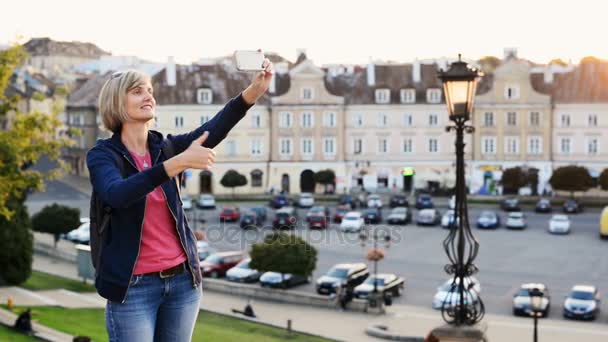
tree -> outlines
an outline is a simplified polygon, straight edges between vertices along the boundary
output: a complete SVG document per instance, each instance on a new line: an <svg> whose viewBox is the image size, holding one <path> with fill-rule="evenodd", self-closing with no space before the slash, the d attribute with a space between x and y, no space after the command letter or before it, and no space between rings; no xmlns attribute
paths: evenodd
<svg viewBox="0 0 608 342"><path fill-rule="evenodd" d="M46 206L39 212L33 216L31 221L33 230L45 233L49 233L54 235L55 249L59 240L60 234L65 234L76 228L80 225L80 210L77 208L72 208L55 203L49 206Z"/></svg>
<svg viewBox="0 0 608 342"><path fill-rule="evenodd" d="M588 171L585 167L572 165L568 166L560 167L554 170L549 182L553 189L558 190L571 192L571 197L575 191L585 191L593 187L593 180Z"/></svg>
<svg viewBox="0 0 608 342"><path fill-rule="evenodd" d="M299 237L281 232L276 232L265 237L264 242L254 244L250 252L251 260L250 266L255 269L261 272L273 271L283 274L289 273L309 277L316 268L317 254L316 249Z"/></svg>
<svg viewBox="0 0 608 342"><path fill-rule="evenodd" d="M247 180L245 176L239 173L235 170L230 169L226 172L220 181L221 185L225 187L232 188L232 196L234 199L234 192L236 187L243 186L247 184Z"/></svg>
<svg viewBox="0 0 608 342"><path fill-rule="evenodd" d="M549 63L549 65L557 65L564 66L564 67L568 65L568 63L563 60L559 58L555 58L557 59L552 59Z"/></svg>
<svg viewBox="0 0 608 342"><path fill-rule="evenodd" d="M497 57L493 56L483 56L478 62L480 66L480 69L485 73L491 73L501 64L501 60Z"/></svg>
<svg viewBox="0 0 608 342"><path fill-rule="evenodd" d="M608 190L608 168L606 169L604 169L599 176L598 182L602 190Z"/></svg>
<svg viewBox="0 0 608 342"><path fill-rule="evenodd" d="M336 178L334 171L330 169L325 169L327 170L322 170L317 172L314 174L314 178L316 183L323 184L325 188L325 193L327 193L327 185L331 184L332 185L336 184L335 183L335 176Z"/></svg>
<svg viewBox="0 0 608 342"><path fill-rule="evenodd" d="M33 248L33 238L29 216L23 200L19 201L13 198L5 203L6 207L13 213L10 220L0 214L0 284L5 283L16 285L20 284L27 280L31 275L31 271Z"/></svg>
<svg viewBox="0 0 608 342"><path fill-rule="evenodd" d="M503 193L508 194L513 194L517 193L519 189L527 184L526 176L525 175L520 167L515 167L513 168L509 168L504 171L502 175L501 182L503 186Z"/></svg>

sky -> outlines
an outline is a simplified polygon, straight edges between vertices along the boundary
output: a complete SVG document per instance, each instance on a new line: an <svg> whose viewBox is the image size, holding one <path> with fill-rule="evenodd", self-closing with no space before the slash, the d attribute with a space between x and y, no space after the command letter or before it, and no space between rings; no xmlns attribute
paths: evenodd
<svg viewBox="0 0 608 342"><path fill-rule="evenodd" d="M17 41L23 43L33 37L49 37L55 40L91 42L114 55L132 55L162 63L171 55L180 63L189 63L198 59L228 55L240 49L261 49L278 53L294 62L297 49L305 49L307 56L317 64L344 63L366 63L372 60L411 62L415 59L455 57L460 53L467 59L476 59L488 55L503 57L503 48L516 47L520 57L544 64L555 58L576 63L584 56L608 57L608 45L603 38L606 30L602 0L553 1L541 0L415 0L309 0L303 1L281 0L176 0L169 1L91 0L7 0L2 6L4 14L0 23L0 45Z"/></svg>

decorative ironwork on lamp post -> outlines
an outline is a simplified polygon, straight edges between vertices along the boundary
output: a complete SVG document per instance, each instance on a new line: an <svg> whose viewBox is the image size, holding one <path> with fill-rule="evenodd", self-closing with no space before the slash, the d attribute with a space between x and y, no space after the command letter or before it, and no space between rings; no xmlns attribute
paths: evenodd
<svg viewBox="0 0 608 342"><path fill-rule="evenodd" d="M485 311L483 302L475 290L472 275L477 273L478 269L473 262L478 253L479 245L471 231L468 219L468 210L466 196L464 153L464 133L474 133L474 127L467 124L472 111L477 82L482 73L462 61L459 53L459 60L452 63L448 71L439 70L438 75L442 82L450 119L454 124L446 127L447 132L454 130L456 134L455 146L456 154L456 181L454 218L450 226L449 234L443 242L443 246L450 262L444 268L446 272L453 277L452 285L442 305L442 317L448 324L463 325L472 325L478 322L483 318Z"/></svg>

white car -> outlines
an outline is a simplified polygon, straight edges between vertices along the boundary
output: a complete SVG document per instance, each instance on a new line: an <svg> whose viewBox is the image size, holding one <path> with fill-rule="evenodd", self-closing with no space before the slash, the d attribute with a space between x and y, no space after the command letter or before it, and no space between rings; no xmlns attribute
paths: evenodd
<svg viewBox="0 0 608 342"><path fill-rule="evenodd" d="M208 208L213 209L216 207L214 196L209 194L201 194L198 199L197 201L197 205L199 208L206 209Z"/></svg>
<svg viewBox="0 0 608 342"><path fill-rule="evenodd" d="M454 222L455 218L455 214L454 210L449 210L445 212L445 213L442 217L441 222L441 226L444 228L449 228L452 223Z"/></svg>
<svg viewBox="0 0 608 342"><path fill-rule="evenodd" d="M540 309L542 314L542 317L546 317L549 313L550 305L550 298L548 289L545 284L539 283L526 283L528 284L523 284L513 298L513 315L520 315L529 316L533 315L531 298L530 295L530 290L534 289L538 289L543 295L541 301L541 305Z"/></svg>
<svg viewBox="0 0 608 342"><path fill-rule="evenodd" d="M188 195L183 195L181 196L182 204L182 208L185 210L191 210L193 206L191 197Z"/></svg>
<svg viewBox="0 0 608 342"><path fill-rule="evenodd" d="M313 206L315 202L314 199L313 195L310 193L301 193L299 197L298 204L299 207L304 208L308 208Z"/></svg>
<svg viewBox="0 0 608 342"><path fill-rule="evenodd" d="M363 228L364 224L364 219L360 212L348 212L343 218L340 227L340 231L351 232L359 232Z"/></svg>
<svg viewBox="0 0 608 342"><path fill-rule="evenodd" d="M460 302L460 296L458 293L458 286L454 285L452 288L453 278L450 278L437 288L437 292L434 297L432 304L433 309L441 309L444 302L449 305L455 305ZM476 302L481 289L479 282L475 277L469 277L464 280L465 289L472 285L471 289L465 296L465 303L472 303ZM457 277L456 284L459 283L459 279Z"/></svg>
<svg viewBox="0 0 608 342"><path fill-rule="evenodd" d="M238 282L255 282L259 280L260 276L260 272L250 267L251 258L246 258L240 262L235 266L231 268L227 271L226 276L227 280Z"/></svg>
<svg viewBox="0 0 608 342"><path fill-rule="evenodd" d="M196 244L197 244L197 252L198 256L201 261L208 257L210 255L214 253L215 253L215 249L212 248L207 241L203 241L199 240Z"/></svg>
<svg viewBox="0 0 608 342"><path fill-rule="evenodd" d="M553 215L549 223L549 231L550 233L561 234L568 234L570 231L570 221L567 215L563 215L559 214L561 215Z"/></svg>
<svg viewBox="0 0 608 342"><path fill-rule="evenodd" d="M382 208L382 201L380 196L375 194L373 195L369 195L367 199L367 207L370 208Z"/></svg>
<svg viewBox="0 0 608 342"><path fill-rule="evenodd" d="M516 211L518 212L509 212L507 218L506 222L505 224L506 228L513 229L524 229L526 226L525 216L522 212Z"/></svg>
<svg viewBox="0 0 608 342"><path fill-rule="evenodd" d="M77 228L73 230L66 234L66 239L77 243L88 244L89 244L90 236L90 223L88 222L84 222L86 223L83 223Z"/></svg>
<svg viewBox="0 0 608 342"><path fill-rule="evenodd" d="M448 208L454 210L455 208L456 202L456 198L454 194L449 200L448 204Z"/></svg>
<svg viewBox="0 0 608 342"><path fill-rule="evenodd" d="M600 295L596 286L590 285L575 285L568 296L567 296L563 306L563 316L566 318L577 319L594 320L600 312Z"/></svg>

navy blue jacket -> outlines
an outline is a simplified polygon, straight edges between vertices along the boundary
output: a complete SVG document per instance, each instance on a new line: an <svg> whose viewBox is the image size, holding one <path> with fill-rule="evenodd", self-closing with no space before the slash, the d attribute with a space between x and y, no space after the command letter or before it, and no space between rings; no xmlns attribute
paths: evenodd
<svg viewBox="0 0 608 342"><path fill-rule="evenodd" d="M164 139L161 133L154 131L148 131L148 145L153 165L147 170L139 172L128 150L121 141L120 134L114 134L111 138L99 141L87 154L87 162L92 186L101 200L112 209L110 228L103 246L100 264L96 273L95 286L102 297L114 302L124 302L139 252L145 209L146 195L160 185L167 199L171 213L175 220L180 241L188 257L189 270L192 276L193 287L198 287L202 281L196 245L196 239L184 215L178 186L175 181L171 181L162 164L166 160L161 150ZM173 136L168 134L167 139L171 140L176 154L183 152L192 142L206 131L210 134L202 146L212 148L219 144L244 115L250 107L240 95L227 103L223 109L209 121L192 132ZM123 179L111 150L125 157L126 178Z"/></svg>

